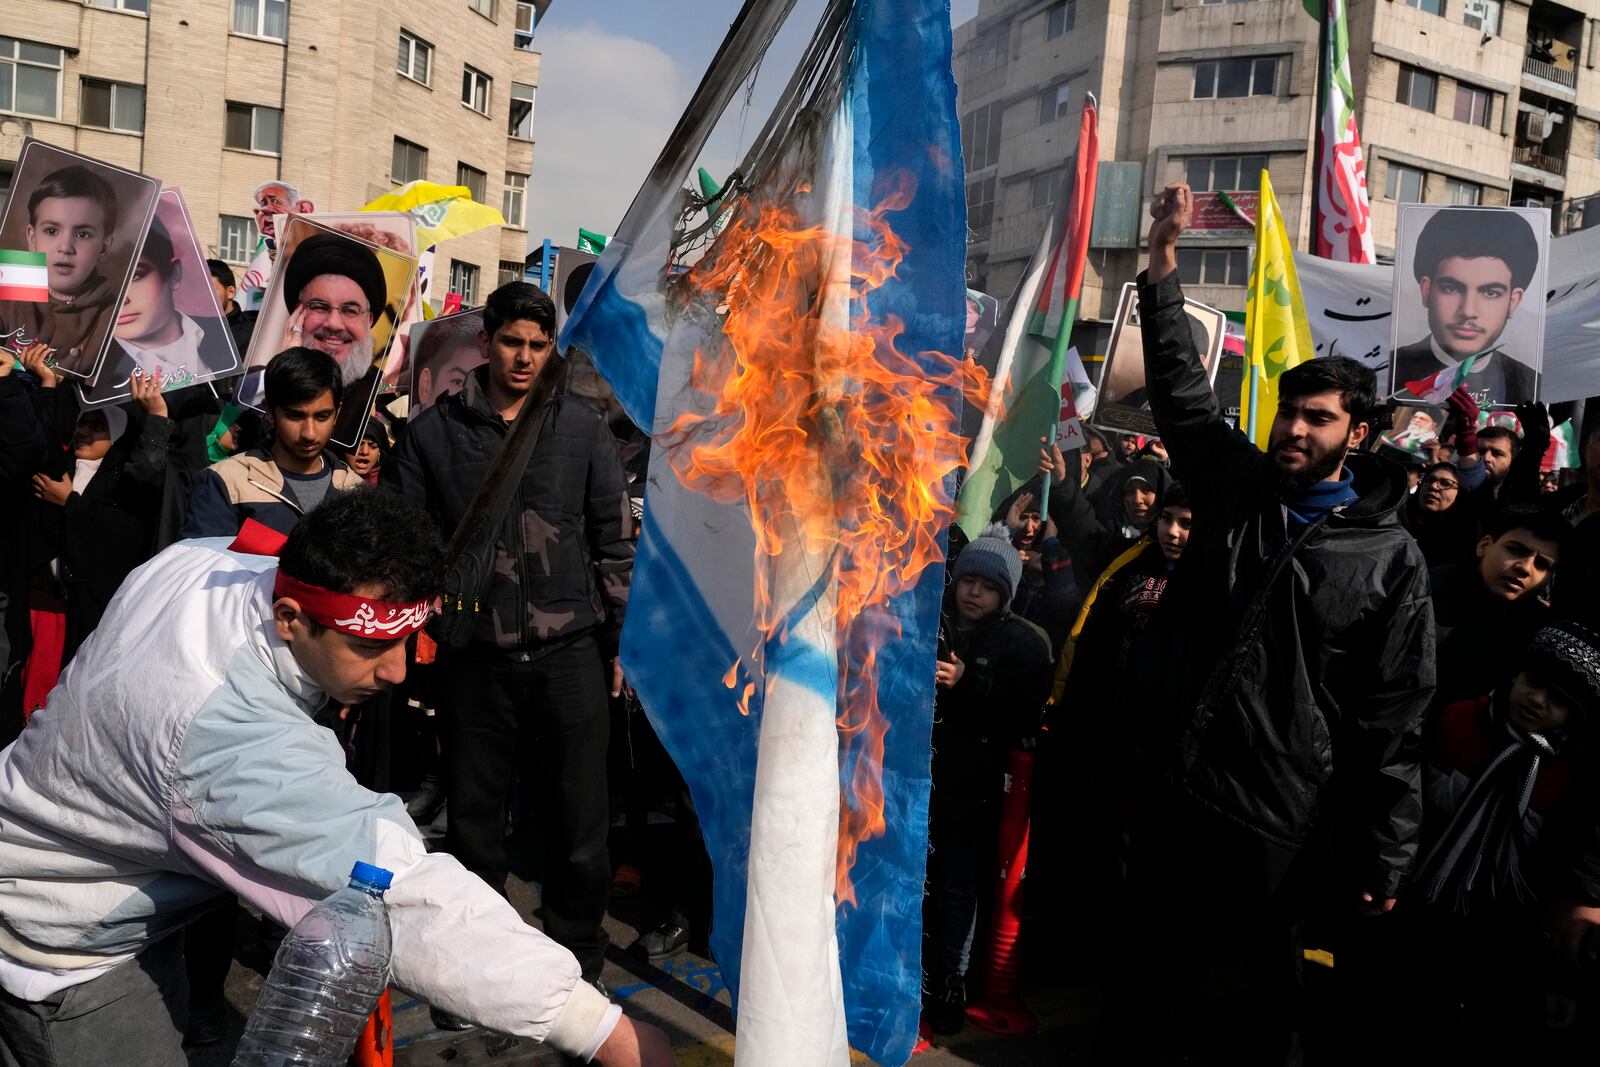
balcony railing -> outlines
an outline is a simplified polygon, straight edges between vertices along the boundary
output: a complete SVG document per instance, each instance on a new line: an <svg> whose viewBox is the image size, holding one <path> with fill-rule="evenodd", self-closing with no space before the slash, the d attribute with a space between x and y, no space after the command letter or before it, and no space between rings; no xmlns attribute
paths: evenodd
<svg viewBox="0 0 1600 1067"><path fill-rule="evenodd" d="M1524 61L1524 72L1542 79L1562 85L1570 89L1575 89L1576 79L1576 71L1563 69L1549 63L1527 56Z"/></svg>
<svg viewBox="0 0 1600 1067"><path fill-rule="evenodd" d="M1547 155L1540 146L1517 144L1513 150L1513 162L1557 176L1564 176L1566 167L1564 156Z"/></svg>

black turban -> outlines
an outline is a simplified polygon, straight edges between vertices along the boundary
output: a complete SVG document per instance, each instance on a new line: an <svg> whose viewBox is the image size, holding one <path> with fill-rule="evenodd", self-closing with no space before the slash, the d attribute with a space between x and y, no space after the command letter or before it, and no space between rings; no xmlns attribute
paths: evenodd
<svg viewBox="0 0 1600 1067"><path fill-rule="evenodd" d="M349 278L362 289L369 305L372 322L376 322L387 302L387 283L381 264L373 251L352 238L328 233L319 233L304 240L295 248L289 259L282 293L287 309L292 313L300 303L300 292L315 278L324 275L335 275Z"/></svg>

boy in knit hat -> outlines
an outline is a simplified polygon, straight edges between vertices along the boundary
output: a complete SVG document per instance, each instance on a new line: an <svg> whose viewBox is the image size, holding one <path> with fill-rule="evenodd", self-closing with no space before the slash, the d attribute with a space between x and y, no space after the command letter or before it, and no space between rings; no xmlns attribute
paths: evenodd
<svg viewBox="0 0 1600 1067"><path fill-rule="evenodd" d="M1023 565L1005 524L995 524L962 549L952 564L937 671L933 742L928 895L924 903L926 1014L933 1031L949 1034L962 1028L966 1001L965 978L976 917L979 875L993 864L995 832L1008 752L1035 734L1051 677L1051 645L1045 633L1010 610Z"/></svg>
<svg viewBox="0 0 1600 1067"><path fill-rule="evenodd" d="M1396 1051L1396 1062L1448 1061L1513 1062L1535 1055L1525 1044L1543 1020L1551 959L1541 928L1545 910L1570 891L1566 839L1575 820L1586 817L1577 787L1587 769L1578 743L1600 715L1600 634L1565 620L1539 630L1521 657L1521 668L1508 684L1485 696L1448 705L1430 722L1426 733L1422 848L1394 914L1351 957L1357 981L1381 1002L1397 987L1414 991L1405 1003L1369 1004L1372 1022L1389 1031L1378 1044Z"/></svg>

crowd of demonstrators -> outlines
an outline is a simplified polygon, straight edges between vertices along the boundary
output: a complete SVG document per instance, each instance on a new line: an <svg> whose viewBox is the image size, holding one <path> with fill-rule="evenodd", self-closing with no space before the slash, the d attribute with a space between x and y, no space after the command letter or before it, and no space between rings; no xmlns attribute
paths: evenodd
<svg viewBox="0 0 1600 1067"><path fill-rule="evenodd" d="M928 895L924 907L925 1025L936 1034L958 1027L971 957L990 942L968 895L992 880L998 802L1007 786L996 746L1033 748L1037 760L1030 853L1028 930L1050 930L1064 910L1082 917L1070 944L1104 980L1096 1062L1288 1063L1303 1053L1326 1062L1419 1062L1436 1058L1526 1062L1570 1039L1546 1028L1545 1002L1577 1007L1583 1035L1597 1032L1600 941L1600 794L1589 725L1600 706L1600 435L1585 441L1585 478L1552 494L1539 478L1552 433L1546 409L1530 402L1486 419L1465 390L1453 395L1421 458L1379 441L1372 427L1390 424L1372 371L1350 359L1324 357L1283 372L1265 452L1227 424L1183 318L1174 247L1189 218L1189 190L1174 186L1158 197L1139 297L1148 395L1160 439L1087 431L1082 454L1044 445L1039 467L1051 477L1047 502L1029 482L995 514L1005 525L954 551L936 690ZM1050 647L1054 682L1039 689L1036 624L1055 636L1023 574L1030 550L1070 573L1071 626ZM995 635L976 661L1008 684L1006 703L963 700L973 633ZM1332 950L1334 980L1307 985L1306 947ZM1169 914L1188 915L1175 953Z"/></svg>

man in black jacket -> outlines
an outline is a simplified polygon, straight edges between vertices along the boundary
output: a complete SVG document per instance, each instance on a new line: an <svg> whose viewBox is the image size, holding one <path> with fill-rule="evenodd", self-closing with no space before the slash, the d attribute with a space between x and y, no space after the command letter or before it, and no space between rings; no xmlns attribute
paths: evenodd
<svg viewBox="0 0 1600 1067"><path fill-rule="evenodd" d="M1433 623L1425 563L1397 516L1407 485L1399 467L1355 450L1366 437L1376 389L1373 373L1347 358L1319 358L1278 376L1278 404L1266 455L1225 423L1188 329L1176 269L1176 243L1190 216L1190 190L1169 185L1153 205L1149 268L1138 291L1150 403L1175 474L1189 495L1195 525L1176 572L1151 622L1155 714L1166 718L1167 740L1154 746L1159 782L1131 871L1152 908L1178 890L1198 942L1185 950L1201 974L1174 967L1187 990L1170 1003L1194 1005L1207 971L1235 970L1245 979L1201 1016L1214 1035L1177 1028L1186 1038L1246 1043L1219 1055L1224 1062L1279 1062L1287 1055L1297 1006L1296 926L1309 910L1311 887L1334 898L1344 913L1387 910L1415 852L1420 809L1419 728L1434 687Z"/></svg>
<svg viewBox="0 0 1600 1067"><path fill-rule="evenodd" d="M503 814L520 752L522 777L541 800L535 817L544 821L548 861L543 897L544 930L578 957L586 980L598 979L608 938L602 929L611 876L606 840L609 823L606 758L609 730L607 692L620 692L621 676L616 657L633 562L632 521L625 477L613 436L599 412L568 396L559 396L522 475L518 498L494 546L496 560L472 642L465 650L442 649L438 661L450 852L502 892L507 873ZM527 401L551 354L556 312L549 296L526 283L510 283L491 293L483 313L488 364L470 373L460 393L446 395L410 422L383 466L381 482L424 505L447 537L459 523L515 420L540 415Z"/></svg>

